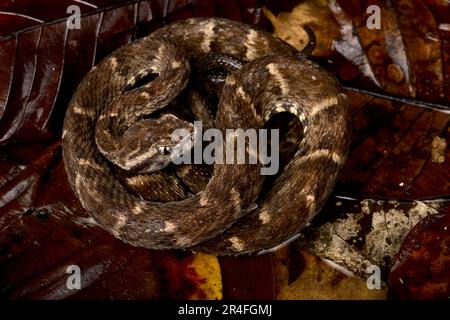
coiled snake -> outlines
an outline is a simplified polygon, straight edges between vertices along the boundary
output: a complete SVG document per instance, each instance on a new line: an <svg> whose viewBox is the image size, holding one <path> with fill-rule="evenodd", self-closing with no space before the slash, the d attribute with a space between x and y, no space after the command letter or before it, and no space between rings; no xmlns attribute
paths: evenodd
<svg viewBox="0 0 450 320"><path fill-rule="evenodd" d="M346 157L350 136L350 123L346 97L337 81L325 70L298 55L298 51L275 36L239 22L216 18L192 18L167 25L144 38L121 47L103 60L87 74L72 97L65 117L63 131L63 155L69 182L83 206L100 226L118 238L132 245L155 249L189 248L217 254L232 254L252 252L278 245L300 231L308 223L321 207L330 193ZM296 153L277 178L264 198L256 202L265 178L260 173L261 164L215 164L213 174L206 187L195 195L180 198L178 189L180 184L163 168L171 151L163 137L176 127L189 125L186 121L167 114L155 120L148 116L165 107L185 89L189 79L191 61L197 57L211 53L224 55L242 62L243 67L227 76L222 90L214 124L219 130L234 129L263 128L268 115L278 112L290 112L301 121L303 132L303 138ZM117 176L117 167L133 171L135 175L148 175L150 199L144 199L133 193ZM145 130L160 132L162 137L147 134Z"/></svg>

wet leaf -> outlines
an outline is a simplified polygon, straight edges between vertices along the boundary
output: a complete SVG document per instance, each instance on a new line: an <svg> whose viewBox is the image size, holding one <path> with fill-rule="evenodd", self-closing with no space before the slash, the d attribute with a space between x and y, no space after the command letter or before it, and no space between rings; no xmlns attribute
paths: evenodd
<svg viewBox="0 0 450 320"><path fill-rule="evenodd" d="M390 294L393 298L410 299L449 299L450 293L450 210L448 209L438 216L431 216L421 221L409 234L405 240L397 256L397 260L390 275Z"/></svg>

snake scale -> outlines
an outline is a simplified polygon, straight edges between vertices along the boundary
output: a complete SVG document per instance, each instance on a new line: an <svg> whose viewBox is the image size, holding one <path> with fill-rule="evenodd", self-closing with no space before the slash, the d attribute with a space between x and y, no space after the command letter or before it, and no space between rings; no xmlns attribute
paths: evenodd
<svg viewBox="0 0 450 320"><path fill-rule="evenodd" d="M192 18L166 25L146 37L121 47L99 63L85 76L72 97L64 121L62 141L65 166L70 184L82 205L100 226L116 237L132 245L155 249L187 248L220 255L247 253L274 247L301 231L322 206L332 189L347 155L351 131L347 100L337 80L329 73L314 63L300 56L298 51L272 34L240 22L217 18ZM167 134L167 126L186 125L185 121L173 116L163 116L159 119L148 118L152 113L165 107L185 89L189 78L192 58L211 53L225 55L242 62L244 66L228 75L222 89L214 123L219 130L234 129L263 128L269 113L290 112L301 122L303 134L298 150L276 179L267 195L257 202L264 180L260 173L261 164L215 164L212 176L204 189L190 197L177 197L178 184L169 173L162 170L156 172L148 158L161 160L171 149L151 147L158 141L146 134L146 129ZM167 201L154 201L134 195L116 175L116 165L148 176L150 192L166 196ZM126 162L113 164L120 156L125 157Z"/></svg>

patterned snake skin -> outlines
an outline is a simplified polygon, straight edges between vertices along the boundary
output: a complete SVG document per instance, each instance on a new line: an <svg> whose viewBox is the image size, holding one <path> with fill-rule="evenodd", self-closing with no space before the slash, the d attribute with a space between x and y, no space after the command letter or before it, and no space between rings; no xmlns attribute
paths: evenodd
<svg viewBox="0 0 450 320"><path fill-rule="evenodd" d="M275 36L239 22L216 18L193 18L167 25L144 38L121 47L103 60L86 75L73 96L65 117L63 132L63 156L70 184L83 206L100 226L118 238L132 245L155 249L189 248L196 251L204 251L219 255L246 253L274 247L301 231L320 209L331 191L347 155L351 131L347 101L338 82L327 72L315 64L299 56L298 51ZM146 164L150 140L145 133L146 128L151 127L158 131L159 120L147 118L151 113L169 105L186 87L190 72L190 61L196 57L210 53L227 55L243 63L243 67L229 74L223 87L214 124L219 130L234 129L263 128L269 113L288 112L297 117L302 125L303 137L296 153L279 175L263 199L258 199L265 178L260 173L261 164L215 164L213 175L203 190L191 196L180 195L179 184L167 171L147 173L141 167L133 168L138 159ZM150 192L155 194L154 199L164 197L165 201L144 199L132 193L117 176L116 166L138 171L148 177ZM128 160L121 164L110 162L117 156L123 156ZM165 117L176 126L181 119ZM152 81L141 84L150 75L154 75ZM133 156L126 155L123 151L131 148Z"/></svg>

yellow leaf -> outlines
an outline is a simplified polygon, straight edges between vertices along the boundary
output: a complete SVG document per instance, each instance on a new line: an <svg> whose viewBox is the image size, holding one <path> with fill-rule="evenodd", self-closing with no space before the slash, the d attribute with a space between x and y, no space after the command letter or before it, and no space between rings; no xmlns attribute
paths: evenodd
<svg viewBox="0 0 450 320"><path fill-rule="evenodd" d="M199 290L189 298L195 300L197 299L218 300L222 299L222 283L220 266L217 257L209 254L198 253L193 256L193 260L190 264L191 269L196 275L198 287Z"/></svg>
<svg viewBox="0 0 450 320"><path fill-rule="evenodd" d="M326 264L319 258L303 251L296 252L302 261L302 269L299 277L289 284L288 281L288 271L285 263L282 263L286 258L286 252L279 251L276 258L281 262L277 263L277 285L279 289L277 299L284 300L300 300L347 299L351 300L366 299L373 300L386 299L387 294L387 290L384 286L380 289L369 290L365 281L355 277L351 277L346 275Z"/></svg>

